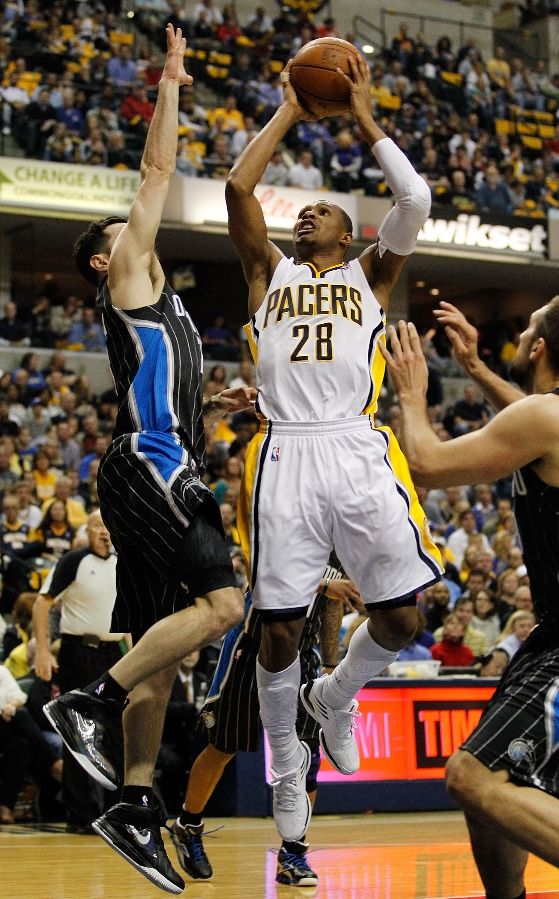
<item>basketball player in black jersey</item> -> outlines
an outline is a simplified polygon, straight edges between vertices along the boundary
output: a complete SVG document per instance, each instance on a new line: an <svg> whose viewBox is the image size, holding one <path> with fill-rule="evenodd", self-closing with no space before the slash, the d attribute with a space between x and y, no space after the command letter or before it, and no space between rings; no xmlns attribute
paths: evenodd
<svg viewBox="0 0 559 899"><path fill-rule="evenodd" d="M161 813L152 796L152 775L159 748L166 705L180 658L220 637L242 618L243 605L224 538L217 504L201 478L205 461L204 426L227 412L250 407L251 390L225 391L204 406L201 387L202 349L200 337L180 298L167 283L155 251L155 241L176 157L179 86L193 82L184 70L185 39L167 25L167 55L141 165L141 183L127 222L113 219L93 223L77 242L75 256L81 274L98 286L97 300L103 316L109 358L119 404L113 442L100 463L98 482L101 511L118 554L116 599L112 629L131 633L137 645L97 682L47 704L44 711L81 765L106 788L116 789L120 782L122 715L130 691L134 690L124 717L125 771L122 800L92 825L111 847L162 890L180 893L185 883L168 861L160 834ZM38 663L38 675L49 678L50 658Z"/></svg>
<svg viewBox="0 0 559 899"><path fill-rule="evenodd" d="M399 323L399 334L391 327L392 353L384 353L402 408L401 439L416 482L430 488L494 480L514 472L514 509L538 623L509 666L475 731L447 763L447 790L465 812L473 853L488 899L523 899L525 895L524 873L529 851L559 867L559 384L559 295L533 313L521 337L511 372L528 396L490 371L477 355L477 333L455 306L444 302L435 314L451 340L456 356L499 414L483 429L445 443L439 442L428 421L426 406L427 370L418 334L412 324Z"/></svg>

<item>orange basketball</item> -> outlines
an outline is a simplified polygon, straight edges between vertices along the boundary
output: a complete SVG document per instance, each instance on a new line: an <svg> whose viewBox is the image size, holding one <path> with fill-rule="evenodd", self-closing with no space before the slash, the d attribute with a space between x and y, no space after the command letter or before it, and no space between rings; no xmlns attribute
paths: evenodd
<svg viewBox="0 0 559 899"><path fill-rule="evenodd" d="M347 112L349 105L349 90L347 84L335 69L339 68L346 74L350 74L348 59L352 56L359 57L359 51L350 43L342 39L331 37L325 37L310 42L303 46L294 57L291 69L291 81L300 102L309 112L322 116L332 116Z"/></svg>

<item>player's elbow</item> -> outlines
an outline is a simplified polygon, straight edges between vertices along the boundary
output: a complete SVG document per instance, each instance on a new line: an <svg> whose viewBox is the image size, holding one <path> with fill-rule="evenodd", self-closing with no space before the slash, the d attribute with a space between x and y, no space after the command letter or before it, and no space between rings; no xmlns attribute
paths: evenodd
<svg viewBox="0 0 559 899"><path fill-rule="evenodd" d="M397 198L397 205L404 210L409 215L413 215L414 220L419 224L423 224L426 220L430 212L432 199L430 188L421 176L417 176L407 183L406 188Z"/></svg>
<svg viewBox="0 0 559 899"><path fill-rule="evenodd" d="M160 185L167 186L175 169L175 164L161 165L150 163L149 164L141 163L140 173L142 182L146 182L151 185Z"/></svg>
<svg viewBox="0 0 559 899"><path fill-rule="evenodd" d="M227 203L234 202L237 198L241 198L250 195L253 191L251 185L235 165L230 172L226 180L225 191L225 195Z"/></svg>
<svg viewBox="0 0 559 899"><path fill-rule="evenodd" d="M415 459L408 456L408 464L413 481L416 486L427 487L429 488L439 486L440 477L440 473L435 466L429 464L428 460L420 458Z"/></svg>

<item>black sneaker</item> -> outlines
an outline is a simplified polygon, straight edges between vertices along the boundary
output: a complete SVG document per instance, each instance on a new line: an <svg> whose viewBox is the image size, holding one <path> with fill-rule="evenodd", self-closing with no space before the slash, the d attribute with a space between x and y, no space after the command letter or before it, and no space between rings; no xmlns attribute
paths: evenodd
<svg viewBox="0 0 559 899"><path fill-rule="evenodd" d="M171 834L177 853L179 862L184 871L193 879L199 879L208 880L212 878L213 872L211 865L204 850L203 839L204 824L183 826L178 818L172 826Z"/></svg>
<svg viewBox="0 0 559 899"><path fill-rule="evenodd" d="M122 713L128 701L122 703L111 700L102 700L78 690L73 690L46 704L43 708L45 715L56 731L62 738L68 749L85 771L103 787L110 790L117 790L122 784L123 751Z"/></svg>
<svg viewBox="0 0 559 899"><path fill-rule="evenodd" d="M122 802L115 805L93 823L93 829L113 849L151 882L163 890L175 894L181 893L184 888L184 882L181 876L174 870L166 853L161 834L161 827L166 826L163 812L160 807L145 807Z"/></svg>
<svg viewBox="0 0 559 899"><path fill-rule="evenodd" d="M277 863L276 882L285 885L303 887L315 887L318 883L318 877L312 870L309 865L307 859L307 854L308 846L300 841L297 845L297 851L289 852L283 845L279 850Z"/></svg>

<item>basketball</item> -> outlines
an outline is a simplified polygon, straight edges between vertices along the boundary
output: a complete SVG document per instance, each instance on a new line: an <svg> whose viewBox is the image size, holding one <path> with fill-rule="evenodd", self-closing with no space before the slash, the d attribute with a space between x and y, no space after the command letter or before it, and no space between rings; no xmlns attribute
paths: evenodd
<svg viewBox="0 0 559 899"><path fill-rule="evenodd" d="M321 116L333 116L347 112L349 108L349 88L336 69L340 68L343 73L350 75L349 57L359 57L359 51L350 43L342 39L331 37L324 37L307 43L298 52L293 59L290 75L290 79L301 105L311 113Z"/></svg>

